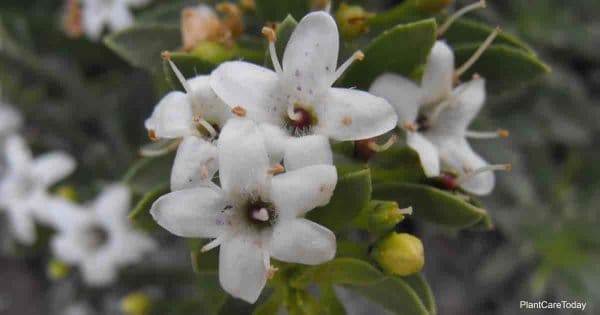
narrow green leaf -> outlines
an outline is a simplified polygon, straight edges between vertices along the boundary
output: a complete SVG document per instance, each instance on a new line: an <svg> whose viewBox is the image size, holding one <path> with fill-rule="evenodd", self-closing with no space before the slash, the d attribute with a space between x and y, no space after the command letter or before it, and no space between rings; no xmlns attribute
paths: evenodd
<svg viewBox="0 0 600 315"><path fill-rule="evenodd" d="M313 283L341 284L366 285L373 284L381 280L384 276L379 270L367 262L362 260L351 258L337 258L326 263L316 266L311 266L303 268L296 274L292 278L290 282L292 287L302 289Z"/></svg>
<svg viewBox="0 0 600 315"><path fill-rule="evenodd" d="M429 314L433 315L437 313L435 299L432 291L424 276L420 273L409 276L401 278L408 283L410 286L417 294L429 312Z"/></svg>
<svg viewBox="0 0 600 315"><path fill-rule="evenodd" d="M216 65L205 60L196 55L185 53L171 52L171 60L181 72L185 78L191 78L195 76L204 74L205 75L209 74L216 66ZM174 89L183 91L183 87L181 84L167 61L163 61L163 71L168 81Z"/></svg>
<svg viewBox="0 0 600 315"><path fill-rule="evenodd" d="M388 277L383 280L371 285L365 286L349 286L350 289L366 297L379 304L385 308L397 314L406 315L433 315L428 310L419 296L406 281L398 277Z"/></svg>
<svg viewBox="0 0 600 315"><path fill-rule="evenodd" d="M167 50L173 50L180 46L180 32L178 26L160 25L136 25L105 37L104 41L106 45L118 55L132 65L152 72L158 74L161 68L161 52Z"/></svg>
<svg viewBox="0 0 600 315"><path fill-rule="evenodd" d="M174 154L169 154L156 157L143 158L134 163L127 172L124 177L123 182L131 188L133 192L140 194L144 194L158 187L163 187L169 184L170 180L170 174L174 159Z"/></svg>
<svg viewBox="0 0 600 315"><path fill-rule="evenodd" d="M494 29L494 28L474 20L462 18L453 22L451 26L443 35L443 39L447 41L452 47L463 44L481 44L490 34ZM494 44L502 44L516 48L530 54L535 54L529 46L515 37L505 32L501 32L494 40Z"/></svg>
<svg viewBox="0 0 600 315"><path fill-rule="evenodd" d="M265 302L254 309L252 315L278 315L281 308L283 304L286 294L284 287L278 287Z"/></svg>
<svg viewBox="0 0 600 315"><path fill-rule="evenodd" d="M320 296L321 301L329 315L345 315L346 311L343 305L337 296L336 292L334 291L333 286L325 284L319 286Z"/></svg>
<svg viewBox="0 0 600 315"><path fill-rule="evenodd" d="M285 1L275 0L256 0L256 12L258 17L263 20L270 22L281 21L289 14L298 19L302 18L309 10L308 4L308 0L289 0Z"/></svg>
<svg viewBox="0 0 600 315"><path fill-rule="evenodd" d="M371 20L369 24L371 31L378 32L385 30L400 24L414 22L431 16L431 14L428 15L420 10L417 5L418 0L405 0L399 5L387 11L378 14Z"/></svg>
<svg viewBox="0 0 600 315"><path fill-rule="evenodd" d="M487 212L483 209L474 206L455 194L437 189L430 186L416 184L393 182L388 182L374 185L374 198L388 200L393 200L397 202L401 208L410 206L414 207L413 216L424 220L454 228L464 228L472 226L476 224L487 216Z"/></svg>
<svg viewBox="0 0 600 315"><path fill-rule="evenodd" d="M395 145L383 153L377 154L374 155L369 162L371 169L372 177L374 182L381 181L390 181L390 180L415 183L423 182L427 178L424 172L418 153L409 147L407 146Z"/></svg>
<svg viewBox="0 0 600 315"><path fill-rule="evenodd" d="M307 214L307 218L324 226L334 231L338 231L344 227L351 224L352 219L367 205L371 197L371 179L369 169L366 169L339 176L335 190L329 203L325 206L314 209Z"/></svg>
<svg viewBox="0 0 600 315"><path fill-rule="evenodd" d="M294 30L297 25L297 22L292 15L288 15L282 22L277 25L275 30L277 42L276 40L275 45L278 58L280 61L283 60L283 55L288 42L290 37ZM270 53L268 49L266 49L264 65L269 68L273 70L273 64L271 60Z"/></svg>
<svg viewBox="0 0 600 315"><path fill-rule="evenodd" d="M169 192L170 190L168 184L154 189L145 194L128 215L129 219L136 227L149 232L156 230L159 226L158 225L151 216L150 211L152 204L161 196Z"/></svg>
<svg viewBox="0 0 600 315"><path fill-rule="evenodd" d="M368 245L359 243L352 241L337 240L337 246L336 257L346 257L360 259L366 259L368 252Z"/></svg>
<svg viewBox="0 0 600 315"><path fill-rule="evenodd" d="M487 90L494 94L498 94L505 90L518 87L521 87L544 74L550 72L550 68L534 56L522 50L505 45L500 44L496 44L489 47L477 61L462 77L465 78L470 78L473 74L477 73L486 79ZM478 48L480 44L466 44L454 47L455 56L457 66L468 60Z"/></svg>
<svg viewBox="0 0 600 315"><path fill-rule="evenodd" d="M364 60L354 63L349 69L342 80L342 86L354 86L361 89L368 89L373 80L380 75L386 72L394 72L406 76L412 76L415 71L425 63L430 50L436 39L435 34L436 24L434 19L426 20L404 25L399 25L386 31L374 39L364 50L365 56Z"/></svg>

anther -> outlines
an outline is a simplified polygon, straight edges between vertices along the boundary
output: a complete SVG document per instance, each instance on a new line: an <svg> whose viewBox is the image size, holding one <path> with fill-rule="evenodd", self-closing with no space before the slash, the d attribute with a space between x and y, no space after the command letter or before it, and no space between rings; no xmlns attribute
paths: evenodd
<svg viewBox="0 0 600 315"><path fill-rule="evenodd" d="M163 61L169 61L171 58L171 52L169 51L162 51L161 53L161 57Z"/></svg>
<svg viewBox="0 0 600 315"><path fill-rule="evenodd" d="M452 24L455 20L469 12L479 9L481 9L486 8L486 4L484 0L482 0L464 7L458 11L456 12L446 20L444 24L437 30L436 34L438 37L444 34L447 30Z"/></svg>
<svg viewBox="0 0 600 315"><path fill-rule="evenodd" d="M278 163L267 170L267 173L271 175L274 175L279 174L285 172L285 168L280 164Z"/></svg>
<svg viewBox="0 0 600 315"><path fill-rule="evenodd" d="M222 237L218 237L216 238L205 245L200 249L201 253L207 252L208 251L219 246L222 243L223 239Z"/></svg>
<svg viewBox="0 0 600 315"><path fill-rule="evenodd" d="M476 176L482 173L493 171L504 171L508 172L512 170L512 165L510 164L496 164L494 165L487 165L479 168L475 170L472 170L465 168L466 174L459 176L456 180L456 184L459 185L463 183L467 180Z"/></svg>
<svg viewBox="0 0 600 315"><path fill-rule="evenodd" d="M160 138L158 137L153 129L149 129L148 132L148 137L151 141L155 142L160 140Z"/></svg>
<svg viewBox="0 0 600 315"><path fill-rule="evenodd" d="M240 117L245 117L247 113L246 109L238 105L239 106L236 106L230 111L234 114Z"/></svg>
<svg viewBox="0 0 600 315"><path fill-rule="evenodd" d="M266 26L262 28L261 32L269 41L270 42L275 42L276 40L276 34L274 30L271 28Z"/></svg>
<svg viewBox="0 0 600 315"><path fill-rule="evenodd" d="M262 34L268 39L269 43L268 47L269 49L269 54L271 58L272 63L276 73L280 74L283 72L282 69L281 64L279 61L275 45L276 39L276 35L275 31L271 28L266 26L262 28Z"/></svg>
<svg viewBox="0 0 600 315"><path fill-rule="evenodd" d="M470 68L481 56L486 49L490 46L497 35L501 33L501 28L497 26L494 30L486 39L477 50L465 63L455 70L454 76L456 80Z"/></svg>
<svg viewBox="0 0 600 315"><path fill-rule="evenodd" d="M342 119L342 124L346 126L347 126L351 125L353 121L351 117L347 116Z"/></svg>
<svg viewBox="0 0 600 315"><path fill-rule="evenodd" d="M418 130L418 126L415 123L411 122L407 122L403 124L402 127L407 130L412 132L416 132Z"/></svg>
<svg viewBox="0 0 600 315"><path fill-rule="evenodd" d="M398 136L394 134L384 143L385 144L380 145L374 142L369 142L368 144L368 148L373 151L379 153L387 150L394 144L398 141Z"/></svg>

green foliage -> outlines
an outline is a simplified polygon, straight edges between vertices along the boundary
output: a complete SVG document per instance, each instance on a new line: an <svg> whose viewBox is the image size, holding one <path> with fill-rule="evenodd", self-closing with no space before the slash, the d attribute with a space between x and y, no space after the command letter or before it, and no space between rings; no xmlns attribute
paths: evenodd
<svg viewBox="0 0 600 315"><path fill-rule="evenodd" d="M150 213L151 208L153 203L160 197L170 191L169 186L168 185L164 186L161 186L151 190L142 196L142 197L135 206L128 216L130 220L136 227L149 232L156 230L158 228L158 224L155 222Z"/></svg>
<svg viewBox="0 0 600 315"><path fill-rule="evenodd" d="M462 19L455 20L443 35L442 39L447 41L452 46L457 46L463 44L468 44L481 43L493 32L493 28L485 24L470 19L460 18ZM521 49L525 52L532 54L535 54L529 46L520 40L508 33L503 31L494 40L494 44L501 44Z"/></svg>
<svg viewBox="0 0 600 315"><path fill-rule="evenodd" d="M265 21L274 22L283 20L286 16L290 15L298 19L304 16L308 11L308 0L290 0L286 1L272 0L256 0L256 13L258 17Z"/></svg>
<svg viewBox="0 0 600 315"><path fill-rule="evenodd" d="M297 273L293 275L290 284L293 288L303 289L312 283L338 284L359 285L361 286L373 284L381 280L384 276L380 271L365 261L352 258L337 258L317 266L311 266L300 269Z"/></svg>
<svg viewBox="0 0 600 315"><path fill-rule="evenodd" d="M286 291L283 287L279 287L270 295L264 303L255 308L252 315L278 315L286 297Z"/></svg>
<svg viewBox="0 0 600 315"><path fill-rule="evenodd" d="M159 187L164 187L170 184L170 174L174 159L174 153L156 157L141 158L130 167L124 177L123 182L131 188L134 193L143 194Z"/></svg>
<svg viewBox="0 0 600 315"><path fill-rule="evenodd" d="M334 315L345 315L346 311L343 305L339 299L336 293L331 285L324 284L319 286L320 298L322 303L326 309L327 314Z"/></svg>

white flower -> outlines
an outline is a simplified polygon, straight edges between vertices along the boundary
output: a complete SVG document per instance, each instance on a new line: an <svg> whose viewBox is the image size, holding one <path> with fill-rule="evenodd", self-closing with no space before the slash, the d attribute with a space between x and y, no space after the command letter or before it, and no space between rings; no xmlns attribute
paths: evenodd
<svg viewBox="0 0 600 315"><path fill-rule="evenodd" d="M351 58L337 69L337 63L339 44L339 36L336 23L329 14L322 12L314 12L305 16L299 23L292 34L285 50L282 64L279 63L275 49L275 35L272 29L264 28L263 32L269 39L269 49L275 71L246 62L239 61L225 62L212 72L210 83L216 94L232 108L243 109L249 118L261 123L266 123L275 125L266 127L268 149L274 161L284 158L286 165L294 164L298 167L305 165L324 163L331 163L331 150L328 139L343 141L366 139L380 135L394 128L396 124L396 116L393 109L386 100L356 89L332 88L331 86L355 60L363 57L362 52L356 52ZM283 127L287 132L281 132L278 127ZM297 137L286 141L289 136Z"/></svg>
<svg viewBox="0 0 600 315"><path fill-rule="evenodd" d="M84 32L90 39L95 40L99 39L102 34L104 27L107 26L111 31L115 32L134 24L134 17L130 10L131 7L139 7L147 4L152 0L81 0L83 5L82 12L82 20Z"/></svg>
<svg viewBox="0 0 600 315"><path fill-rule="evenodd" d="M219 140L219 171L220 187L199 187L172 192L158 199L152 206L151 213L157 222L172 233L182 237L205 238L216 238L202 249L206 251L220 245L219 276L222 287L232 295L254 304L269 277L275 270L270 267L270 256L282 261L314 265L330 260L335 256L336 244L335 235L327 229L301 217L304 213L329 202L337 181L336 168L331 165L313 165L275 175L282 170L281 166L271 168L262 134L256 124L250 120L233 118L224 127Z"/></svg>
<svg viewBox="0 0 600 315"><path fill-rule="evenodd" d="M22 119L21 115L18 111L11 107L7 105L0 103L0 141L6 137L14 133L21 127L22 123Z"/></svg>
<svg viewBox="0 0 600 315"><path fill-rule="evenodd" d="M31 152L21 137L14 135L8 138L5 143L4 158L6 162L6 169L0 181L0 208L6 210L16 237L20 241L26 244L34 243L36 237L35 232L34 215L43 221L47 221L46 202L49 196L47 191L49 187L66 177L75 169L75 161L68 154L61 152L53 152L42 154L33 160Z"/></svg>
<svg viewBox="0 0 600 315"><path fill-rule="evenodd" d="M152 239L144 234L135 230L129 221L127 214L131 205L131 193L128 188L120 184L114 184L107 187L91 204L80 206L64 199L54 198L49 201L48 205L53 217L53 224L59 232L51 240L51 246L53 253L57 258L66 263L79 265L84 281L88 284L94 286L101 286L109 284L116 280L119 267L140 261L144 254L154 249L156 245Z"/></svg>
<svg viewBox="0 0 600 315"><path fill-rule="evenodd" d="M454 53L443 41L437 41L433 47L426 66L420 87L405 77L390 73L383 74L374 81L370 89L371 93L385 98L395 106L398 117L398 126L407 130L407 144L418 153L427 176L438 176L440 172L440 159L443 165L453 169L460 175L457 179L459 186L472 193L482 195L490 193L494 186L495 178L492 170L506 169L506 165L490 165L472 149L466 138L491 138L507 135L503 129L493 133L468 131L468 127L483 105L485 98L485 80L476 76L470 81L453 88L454 79L467 68L463 67L455 71L454 66ZM487 47L485 43L482 47Z"/></svg>

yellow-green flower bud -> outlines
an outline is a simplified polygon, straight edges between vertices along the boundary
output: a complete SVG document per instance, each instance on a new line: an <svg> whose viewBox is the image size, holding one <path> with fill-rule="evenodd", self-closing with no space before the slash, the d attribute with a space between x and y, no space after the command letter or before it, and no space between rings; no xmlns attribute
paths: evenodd
<svg viewBox="0 0 600 315"><path fill-rule="evenodd" d="M61 261L56 259L53 259L48 263L47 268L47 274L50 279L54 280L58 280L62 279L67 276L70 270L70 267L66 264Z"/></svg>
<svg viewBox="0 0 600 315"><path fill-rule="evenodd" d="M387 272L393 274L403 276L410 275L420 271L424 264L424 250L421 240L414 236L406 233L399 233L393 232L382 239L377 243L371 253L371 257Z"/></svg>
<svg viewBox="0 0 600 315"><path fill-rule="evenodd" d="M356 5L349 5L345 3L341 3L336 14L336 19L343 37L348 38L353 38L368 32L369 21L376 15L366 11L360 6Z"/></svg>
<svg viewBox="0 0 600 315"><path fill-rule="evenodd" d="M57 188L56 192L56 196L57 195L65 199L72 201L77 201L78 199L77 193L75 189L71 186L70 186L64 185L66 186L61 186Z"/></svg>
<svg viewBox="0 0 600 315"><path fill-rule="evenodd" d="M423 13L432 14L436 14L438 13L447 7L454 0L416 0L416 5L417 9Z"/></svg>
<svg viewBox="0 0 600 315"><path fill-rule="evenodd" d="M121 302L121 308L124 313L128 315L145 315L149 314L151 306L151 302L147 295L143 293L133 293L124 297Z"/></svg>
<svg viewBox="0 0 600 315"><path fill-rule="evenodd" d="M379 234L383 232L387 232L393 229L396 225L404 220L406 214L412 214L412 208L400 209L396 202L386 201L381 201L376 204L369 216L368 226L370 231L373 233Z"/></svg>
<svg viewBox="0 0 600 315"><path fill-rule="evenodd" d="M216 42L208 41L203 41L195 46L191 53L192 54L197 56L206 61L214 64L218 64L228 60L234 59L237 53L237 47L235 44L229 45Z"/></svg>

